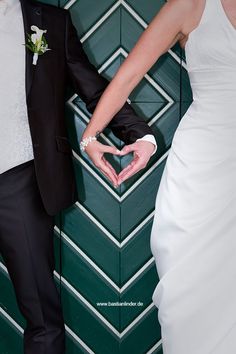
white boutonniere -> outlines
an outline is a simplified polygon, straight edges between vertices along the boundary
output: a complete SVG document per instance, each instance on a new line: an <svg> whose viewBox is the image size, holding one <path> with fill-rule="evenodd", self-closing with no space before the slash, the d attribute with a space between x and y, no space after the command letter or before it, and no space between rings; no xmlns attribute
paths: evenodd
<svg viewBox="0 0 236 354"><path fill-rule="evenodd" d="M32 25L31 28L31 30L36 33L31 34L27 34L27 43L25 44L28 49L34 53L33 58L33 65L37 65L38 58L41 54L42 55L51 49L48 48L48 44L44 35L47 31L48 30L42 30L37 27L38 26Z"/></svg>

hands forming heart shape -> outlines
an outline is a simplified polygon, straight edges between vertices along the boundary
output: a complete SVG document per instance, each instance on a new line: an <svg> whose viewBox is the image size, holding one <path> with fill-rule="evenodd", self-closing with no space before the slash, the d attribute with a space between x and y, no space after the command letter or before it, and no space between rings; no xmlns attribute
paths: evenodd
<svg viewBox="0 0 236 354"><path fill-rule="evenodd" d="M150 142L142 140L144 141L138 141L132 144L124 146L123 150L118 150L117 148L106 145L104 145L97 141L95 141L86 147L86 152L94 164L113 184L116 188L123 182L144 168L145 168L155 148L154 144ZM124 156L130 153L133 153L133 160L118 174L112 166L103 155L107 153L119 156Z"/></svg>

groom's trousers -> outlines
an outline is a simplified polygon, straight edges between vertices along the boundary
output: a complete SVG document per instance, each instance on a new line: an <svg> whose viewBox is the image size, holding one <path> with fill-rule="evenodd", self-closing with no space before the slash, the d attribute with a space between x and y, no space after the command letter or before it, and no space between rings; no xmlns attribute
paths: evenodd
<svg viewBox="0 0 236 354"><path fill-rule="evenodd" d="M8 170L0 175L0 253L1 253L13 284L19 309L26 320L26 327L24 333L24 350L25 354L64 354L65 350L65 331L62 311L59 294L53 277L54 263L53 236L54 222L54 218L46 213L41 198L38 188L35 173L34 164L33 160Z"/></svg>

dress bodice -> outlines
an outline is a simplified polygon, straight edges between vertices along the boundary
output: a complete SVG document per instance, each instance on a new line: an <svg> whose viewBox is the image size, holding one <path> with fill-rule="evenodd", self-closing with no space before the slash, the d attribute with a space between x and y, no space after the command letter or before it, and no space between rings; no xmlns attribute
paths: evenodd
<svg viewBox="0 0 236 354"><path fill-rule="evenodd" d="M236 29L230 21L223 7L221 0L206 0L205 7L199 24L189 35L185 48L187 68L193 93L193 100L201 99L231 101L236 98Z"/></svg>

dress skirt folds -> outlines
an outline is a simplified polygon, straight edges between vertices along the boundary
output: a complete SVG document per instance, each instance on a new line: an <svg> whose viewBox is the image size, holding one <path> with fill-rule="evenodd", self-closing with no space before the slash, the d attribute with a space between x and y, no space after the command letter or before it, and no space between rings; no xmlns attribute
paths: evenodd
<svg viewBox="0 0 236 354"><path fill-rule="evenodd" d="M155 259L160 280L153 294L153 300L158 309L158 316L161 327L164 354L236 354L236 348L236 29L229 20L220 0L207 0L200 23L190 34L186 46L186 60L193 96L193 102L183 117L175 133L160 184L156 200L156 209L151 236L151 248Z"/></svg>

